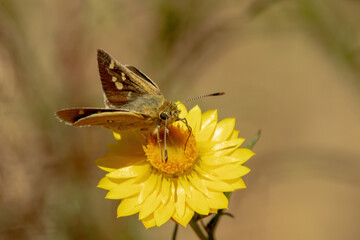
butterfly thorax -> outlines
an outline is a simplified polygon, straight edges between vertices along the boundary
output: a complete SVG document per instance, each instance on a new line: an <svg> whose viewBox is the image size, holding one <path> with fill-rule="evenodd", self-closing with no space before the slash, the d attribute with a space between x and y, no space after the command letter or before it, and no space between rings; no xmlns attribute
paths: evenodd
<svg viewBox="0 0 360 240"><path fill-rule="evenodd" d="M177 120L180 112L177 107L175 103L167 100L161 95L149 95L147 96L143 96L127 103L119 108L122 110L131 111L131 112L140 114L145 117L148 121L153 123L155 125L159 124L165 120L169 123L173 122Z"/></svg>
<svg viewBox="0 0 360 240"><path fill-rule="evenodd" d="M157 113L159 110L164 104L166 100L165 100L163 96L155 95L149 95L145 96L139 97L132 101L127 102L127 103L120 107L121 110L124 110L138 113L150 118L154 117L158 117Z"/></svg>

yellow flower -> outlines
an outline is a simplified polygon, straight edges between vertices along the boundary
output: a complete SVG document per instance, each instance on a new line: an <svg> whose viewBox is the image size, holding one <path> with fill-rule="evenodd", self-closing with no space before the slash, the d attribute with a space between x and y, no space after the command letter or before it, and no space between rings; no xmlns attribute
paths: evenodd
<svg viewBox="0 0 360 240"><path fill-rule="evenodd" d="M202 215L207 215L211 213L216 213L218 209L227 209L228 201L223 192L229 192L246 187L241 177L247 174L250 170L242 164L255 154L251 150L244 148L239 148L245 139L238 137L239 131L234 130L235 118L230 118L217 122L217 110L211 110L202 114L200 109L197 105L188 112L183 104L179 103L178 107L181 112L180 117L185 118L192 130L191 135L185 124L179 121L168 126L169 132L166 137L166 148L168 152L168 158L166 162L160 151L157 135L150 132L141 134L122 133L121 135L114 133L117 142L109 146L110 152L103 157L97 160L96 164L102 169L108 172L105 177L100 180L98 187L108 190L106 198L111 199L122 199L117 210L117 217L128 216L139 212L139 218L147 228L164 224L171 218L181 225L186 226L196 212ZM160 132L161 149L164 155L164 128Z"/></svg>

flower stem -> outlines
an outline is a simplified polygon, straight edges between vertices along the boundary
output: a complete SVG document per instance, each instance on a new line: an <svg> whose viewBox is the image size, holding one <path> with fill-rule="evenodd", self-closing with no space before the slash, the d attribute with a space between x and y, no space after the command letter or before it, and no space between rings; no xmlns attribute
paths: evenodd
<svg viewBox="0 0 360 240"><path fill-rule="evenodd" d="M201 240L206 240L208 239L204 234L200 227L194 218L192 218L189 224L197 235Z"/></svg>
<svg viewBox="0 0 360 240"><path fill-rule="evenodd" d="M175 223L175 224L172 236L172 240L176 240L176 237L178 229L178 223Z"/></svg>
<svg viewBox="0 0 360 240"><path fill-rule="evenodd" d="M214 236L215 230L218 223L220 219L220 218L222 215L223 210L221 208L216 215L212 218L206 227L207 232L209 236L209 240L213 240L215 239Z"/></svg>

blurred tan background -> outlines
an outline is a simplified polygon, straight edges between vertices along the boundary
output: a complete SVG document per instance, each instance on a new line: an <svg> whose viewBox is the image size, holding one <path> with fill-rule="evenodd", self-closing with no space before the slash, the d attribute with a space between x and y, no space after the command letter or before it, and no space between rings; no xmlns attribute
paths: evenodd
<svg viewBox="0 0 360 240"><path fill-rule="evenodd" d="M188 108L198 103L204 110L218 108L220 118L236 117L241 136L250 140L261 127L263 135L253 150L258 154L246 164L253 170L246 178L248 188L232 195L229 208L235 219L224 217L217 230L217 239L277 239L327 239L360 239L360 152L359 148L360 120L360 0L303 0L285 1L267 0L237 1L153 0L149 1L83 0L44 1L0 0L0 239L170 239L174 223L170 222L161 227L146 230L136 216L116 219L117 201L103 199L106 192L95 187L104 173L94 165L94 160L107 152L106 144L114 142L111 132L100 128L73 128L59 123L53 112L62 108L80 106L102 106L103 102L96 60L96 49L100 48L106 50L121 62L137 66L158 84L166 97L172 100L181 100L217 91L225 91L227 95L187 103ZM178 239L196 239L190 227L185 229L180 227Z"/></svg>

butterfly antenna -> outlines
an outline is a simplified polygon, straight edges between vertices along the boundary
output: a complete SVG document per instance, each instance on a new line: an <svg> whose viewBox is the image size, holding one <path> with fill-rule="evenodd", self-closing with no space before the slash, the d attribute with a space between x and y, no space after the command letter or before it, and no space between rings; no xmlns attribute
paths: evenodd
<svg viewBox="0 0 360 240"><path fill-rule="evenodd" d="M199 96L185 100L185 102L188 102L196 100L207 97L214 96L220 96L225 94L225 92L219 92L215 93L207 94Z"/></svg>

